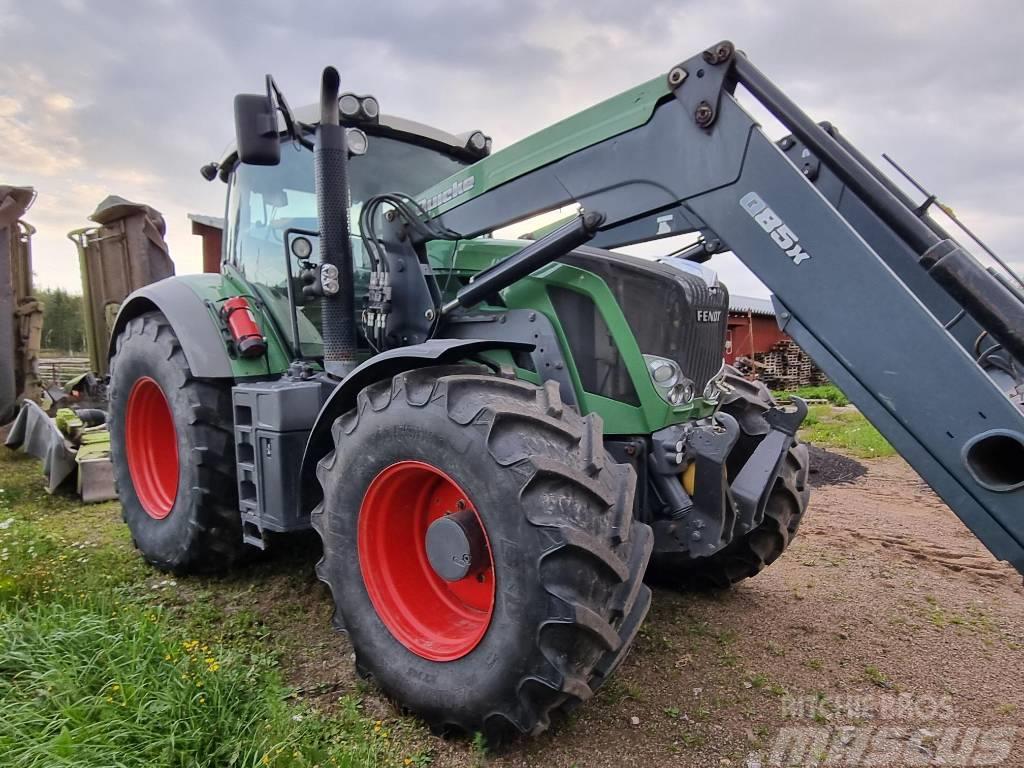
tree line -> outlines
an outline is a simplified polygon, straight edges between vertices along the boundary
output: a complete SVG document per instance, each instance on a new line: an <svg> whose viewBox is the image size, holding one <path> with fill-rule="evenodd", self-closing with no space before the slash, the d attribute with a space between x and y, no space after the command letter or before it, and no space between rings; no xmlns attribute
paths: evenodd
<svg viewBox="0 0 1024 768"><path fill-rule="evenodd" d="M60 288L49 290L35 290L34 295L44 306L44 311L42 347L69 355L84 354L86 347L83 313L83 299L81 295L71 294Z"/></svg>

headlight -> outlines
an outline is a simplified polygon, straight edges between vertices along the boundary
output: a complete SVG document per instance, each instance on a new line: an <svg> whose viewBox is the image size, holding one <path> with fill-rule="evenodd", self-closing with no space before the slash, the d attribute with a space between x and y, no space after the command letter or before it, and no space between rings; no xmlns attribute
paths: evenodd
<svg viewBox="0 0 1024 768"><path fill-rule="evenodd" d="M339 98L339 110L342 116L347 119L354 119L359 113L361 105L359 99L354 94L346 93Z"/></svg>
<svg viewBox="0 0 1024 768"><path fill-rule="evenodd" d="M346 128L347 147L350 155L358 156L363 155L367 152L368 146L368 140L365 132L357 128Z"/></svg>
<svg viewBox="0 0 1024 768"><path fill-rule="evenodd" d="M303 260L309 259L312 253L312 243L307 237L297 237L291 241L291 252L296 259Z"/></svg>
<svg viewBox="0 0 1024 768"><path fill-rule="evenodd" d="M695 388L694 383L687 379L683 379L683 381L677 384L670 389L668 395L669 402L673 405L684 405L691 402L694 398L695 394Z"/></svg>
<svg viewBox="0 0 1024 768"><path fill-rule="evenodd" d="M379 117L380 110L378 101L372 96L367 96L361 100L361 105L363 112L367 118L373 120Z"/></svg>
<svg viewBox="0 0 1024 768"><path fill-rule="evenodd" d="M695 385L683 375L678 363L670 359L652 355L644 355L652 381L661 396L673 406L685 405L693 400L695 395Z"/></svg>
<svg viewBox="0 0 1024 768"><path fill-rule="evenodd" d="M644 355L653 382L660 388L668 389L675 385L681 376L681 371L678 365L675 361L665 358L649 355Z"/></svg>

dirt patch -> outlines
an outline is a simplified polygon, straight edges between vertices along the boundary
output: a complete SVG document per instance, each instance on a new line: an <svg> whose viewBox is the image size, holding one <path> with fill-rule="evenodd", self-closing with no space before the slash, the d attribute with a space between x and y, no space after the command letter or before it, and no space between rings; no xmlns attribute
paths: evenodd
<svg viewBox="0 0 1024 768"><path fill-rule="evenodd" d="M840 453L826 450L817 446L808 444L808 449L810 457L809 480L812 487L822 487L832 485L851 483L866 474L867 469L861 461Z"/></svg>
<svg viewBox="0 0 1024 768"><path fill-rule="evenodd" d="M764 573L728 593L700 597L659 591L639 642L615 679L580 711L578 719L520 751L491 761L496 766L550 765L555 766L769 766L780 737L795 727L813 738L851 726L875 739L885 727L905 740L896 749L913 750L923 765L942 757L940 739L973 728L1018 727L1024 707L1024 695L1018 683L1024 673L1024 592L1018 573L996 561L900 458L861 462L827 453L825 469L819 471L809 513L791 550ZM1004 765L1024 766L1024 730L1014 739ZM911 732L926 727L939 734L934 743L909 744ZM818 765L809 751L798 764Z"/></svg>

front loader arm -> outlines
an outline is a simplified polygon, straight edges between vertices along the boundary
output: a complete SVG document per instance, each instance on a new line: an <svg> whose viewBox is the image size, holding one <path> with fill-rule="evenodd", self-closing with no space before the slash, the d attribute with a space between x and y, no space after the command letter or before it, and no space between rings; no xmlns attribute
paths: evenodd
<svg viewBox="0 0 1024 768"><path fill-rule="evenodd" d="M593 243L608 247L696 231L732 250L774 293L781 323L996 557L1024 572L1024 414L1009 387L997 385L991 368L974 349L979 339L1004 361L999 366L1014 375L1024 357L1024 303L931 222L917 213L840 141L807 117L741 55L725 42L672 69L666 78L646 84L543 131L472 166L418 197L448 227L470 237L572 202L604 217ZM731 96L737 82L743 85L794 133L788 141L808 151L794 164ZM803 160L822 164L835 184L818 189Z"/></svg>

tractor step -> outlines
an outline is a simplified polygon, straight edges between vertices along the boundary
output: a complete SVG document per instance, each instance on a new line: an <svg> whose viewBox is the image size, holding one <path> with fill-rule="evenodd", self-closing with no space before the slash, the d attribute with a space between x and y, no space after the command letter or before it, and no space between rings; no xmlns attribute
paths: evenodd
<svg viewBox="0 0 1024 768"><path fill-rule="evenodd" d="M260 523L259 516L245 511L241 512L243 541L245 544L253 546L264 551L267 547L267 543L264 537L264 530Z"/></svg>

